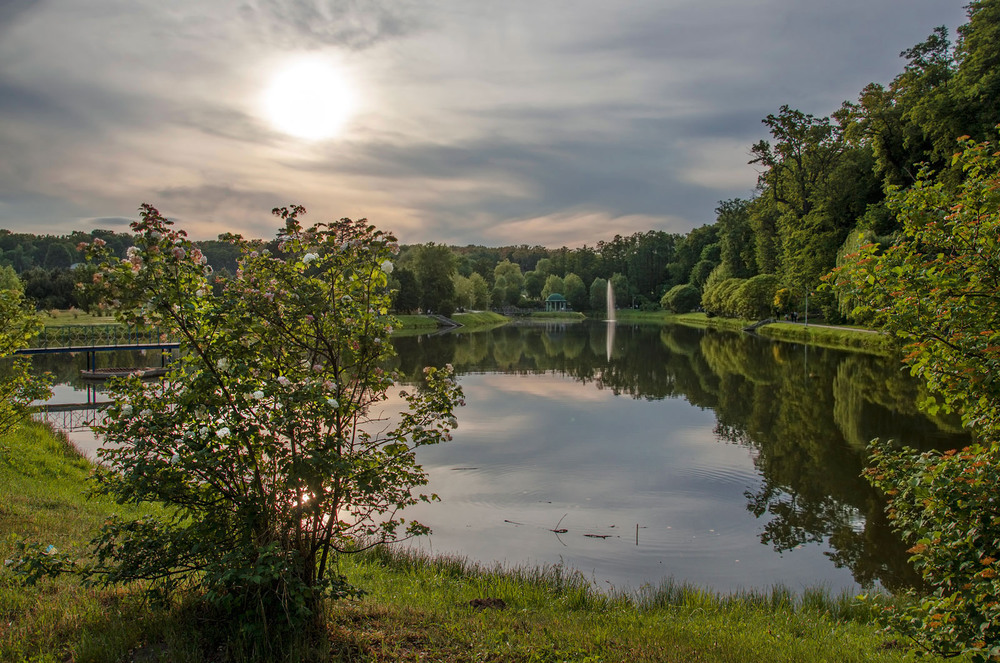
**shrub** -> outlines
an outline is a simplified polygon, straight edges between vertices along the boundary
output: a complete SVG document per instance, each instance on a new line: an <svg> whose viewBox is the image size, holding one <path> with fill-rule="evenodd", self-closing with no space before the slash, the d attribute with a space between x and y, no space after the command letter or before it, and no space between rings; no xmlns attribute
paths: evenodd
<svg viewBox="0 0 1000 663"><path fill-rule="evenodd" d="M27 578L73 569L88 581L106 584L145 581L152 597L162 599L182 585L193 589L217 611L239 617L238 626L250 635L294 630L313 622L324 599L352 592L331 565L336 556L367 541L372 544L427 532L425 526L399 518L398 510L427 497L411 491L427 481L413 454L415 448L449 439L461 395L449 370L425 369L425 383L400 397L405 408L391 425L376 418L373 406L385 400L395 378L382 369L390 354L387 277L396 240L360 220L301 227L302 207L274 210L285 222L273 254L262 243L231 235L223 237L243 253L237 273L214 292L207 281L211 270L200 250L153 208L144 204L133 247L125 259L114 258L103 247L91 244L90 255L102 261L99 281L124 322L157 325L182 340L182 351L164 382L120 381L111 389L115 401L100 432L109 444L101 453L104 465L97 475L97 490L121 501L162 503L168 516L129 520L111 516L92 542L94 557L76 566L70 556L45 555L37 545L14 565Z"/></svg>
<svg viewBox="0 0 1000 663"><path fill-rule="evenodd" d="M685 284L676 286L669 290L661 299L661 307L678 314L691 312L697 308L701 301L701 294L696 287L690 284Z"/></svg>
<svg viewBox="0 0 1000 663"><path fill-rule="evenodd" d="M747 318L765 318L772 314L775 295L778 288L778 277L773 274L761 274L745 280L732 294L732 313L737 316Z"/></svg>

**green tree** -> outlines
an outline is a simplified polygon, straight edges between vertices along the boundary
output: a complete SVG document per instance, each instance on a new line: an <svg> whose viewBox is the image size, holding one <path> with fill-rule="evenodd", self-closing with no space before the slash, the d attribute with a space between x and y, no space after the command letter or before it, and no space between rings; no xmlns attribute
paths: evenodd
<svg viewBox="0 0 1000 663"><path fill-rule="evenodd" d="M23 293L23 284L12 266L8 265L0 265L0 291L10 290L14 290L19 293Z"/></svg>
<svg viewBox="0 0 1000 663"><path fill-rule="evenodd" d="M612 285L612 290L616 306L620 308L623 307L627 308L631 306L631 300L632 294L630 284L628 279L623 273L615 272L609 279Z"/></svg>
<svg viewBox="0 0 1000 663"><path fill-rule="evenodd" d="M517 305L520 300L524 281L520 265L505 260L496 265L494 272L494 288L493 299L496 306Z"/></svg>
<svg viewBox="0 0 1000 663"><path fill-rule="evenodd" d="M605 312L607 308L607 280L600 278L595 278L591 284L589 292L589 301L591 310L599 312Z"/></svg>
<svg viewBox="0 0 1000 663"><path fill-rule="evenodd" d="M432 243L418 247L414 263L414 269L420 291L420 304L424 310L449 315L455 310L454 287L452 277L456 272L456 259L449 247Z"/></svg>
<svg viewBox="0 0 1000 663"><path fill-rule="evenodd" d="M11 282L6 268L0 268L0 357L6 362L15 351L26 346L42 327L32 308L25 303L19 283L16 278ZM19 358L10 362L4 369L0 382L0 437L14 430L27 414L28 404L32 401L46 396L48 392L45 380L32 377L29 370L30 364L27 359Z"/></svg>
<svg viewBox="0 0 1000 663"><path fill-rule="evenodd" d="M718 230L721 263L727 266L730 277L745 278L752 276L757 272L754 247L754 235L750 219L750 201L736 198L735 199L720 201L715 211Z"/></svg>
<svg viewBox="0 0 1000 663"><path fill-rule="evenodd" d="M453 278L455 297L455 304L460 309L471 309L474 305L475 297L470 279L456 272Z"/></svg>
<svg viewBox="0 0 1000 663"><path fill-rule="evenodd" d="M473 273L469 278L472 287L473 297L473 303L472 307L477 310L488 310L490 305L490 292L488 283L479 273Z"/></svg>
<svg viewBox="0 0 1000 663"><path fill-rule="evenodd" d="M411 270L404 268L398 268L393 275L393 279L395 282L395 288L393 294L393 310L399 313L409 313L414 311L420 307L420 294L419 285L416 276Z"/></svg>
<svg viewBox="0 0 1000 663"><path fill-rule="evenodd" d="M577 311L583 311L588 308L589 296L586 286L581 278L574 273L568 273L563 280L564 295L573 309Z"/></svg>
<svg viewBox="0 0 1000 663"><path fill-rule="evenodd" d="M118 302L122 322L156 324L181 340L182 350L165 381L146 384L134 378L112 386L114 404L100 430L106 441L96 489L122 502L164 504L164 515L130 520L110 515L91 544L94 556L75 566L73 554L44 554L39 544L27 545L14 569L32 579L50 571L75 570L92 582L111 584L138 582L156 598L182 587L236 621L245 636L255 634L266 648L275 636L321 623L323 600L351 592L333 563L337 555L365 545L428 531L417 522L402 523L398 510L419 500L413 489L427 483L413 450L448 439L461 394L449 369L426 369L424 383L403 396L396 424L389 426L370 407L383 401L395 378L383 368L390 355L387 277L395 239L362 221L343 220L304 228L298 220L304 208L274 210L285 222L273 251L234 235L226 239L241 249L240 273L216 293L210 288L204 255L152 207L144 204L140 221L133 223L137 244L123 262L95 245L94 256L102 261L103 285Z"/></svg>
<svg viewBox="0 0 1000 663"><path fill-rule="evenodd" d="M535 299L540 298L545 281L547 275L538 270L532 270L524 274L524 280L523 285L525 293L528 298Z"/></svg>
<svg viewBox="0 0 1000 663"><path fill-rule="evenodd" d="M779 282L777 276L772 274L762 274L750 278L743 282L733 296L735 303L731 312L740 317L755 319L761 319L770 316L774 309L774 304Z"/></svg>
<svg viewBox="0 0 1000 663"><path fill-rule="evenodd" d="M1000 385L995 378L1000 365L1000 267L996 260L1000 221L1000 157L995 144L967 139L952 160L965 176L957 190L925 169L911 190L891 192L889 204L902 223L902 240L881 252L876 245L864 245L835 272L835 283L880 328L904 340L905 361L934 393L923 404L929 412L956 411L976 435L979 443L960 452L916 454L913 450L896 450L884 443L874 444L869 480L889 495L891 520L912 545L912 562L934 590L931 596L893 613L896 628L941 653L973 652L979 661L1000 656L1000 504L995 499L1000 463Z"/></svg>
<svg viewBox="0 0 1000 663"><path fill-rule="evenodd" d="M552 294L561 294L565 297L565 285L563 280L561 277L554 275L549 275L547 278L541 294L543 300L547 299Z"/></svg>
<svg viewBox="0 0 1000 663"><path fill-rule="evenodd" d="M690 284L682 284L674 287L663 295L660 303L662 308L679 314L693 311L701 304L701 293L698 288Z"/></svg>

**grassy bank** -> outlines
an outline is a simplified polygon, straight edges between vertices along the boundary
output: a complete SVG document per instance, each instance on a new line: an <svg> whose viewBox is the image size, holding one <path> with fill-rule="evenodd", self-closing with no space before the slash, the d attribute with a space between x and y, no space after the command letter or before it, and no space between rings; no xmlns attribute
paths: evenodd
<svg viewBox="0 0 1000 663"><path fill-rule="evenodd" d="M330 604L326 637L304 644L285 660L352 661L630 661L830 662L911 660L905 649L870 623L870 612L848 597L830 597L819 591L794 596L785 590L727 597L671 583L631 595L597 592L583 576L561 568L516 571L486 568L447 558L425 558L382 550L341 559L341 571L369 593L361 599ZM0 661L62 662L161 661L198 663L225 660L256 660L236 654L218 639L219 625L207 622L182 605L160 611L142 603L133 591L81 587L68 578L24 589L0 571ZM0 555L10 557L15 535L52 544L62 551L88 539L111 510L140 513L103 500L86 500L84 493L89 465L41 425L31 425L4 440L0 471ZM500 599L481 609L469 604L475 599Z"/></svg>
<svg viewBox="0 0 1000 663"><path fill-rule="evenodd" d="M452 319L469 329L490 328L502 325L509 322L509 318L497 313L490 311L479 311L481 312L457 313L451 316Z"/></svg>
<svg viewBox="0 0 1000 663"><path fill-rule="evenodd" d="M398 331L419 330L432 330L437 328L439 324L437 320L428 316L422 315L394 315L393 318L397 321L394 325L394 330Z"/></svg>
<svg viewBox="0 0 1000 663"><path fill-rule="evenodd" d="M583 321L586 317L583 313L566 311L562 312L551 312L535 311L529 316L531 320L562 321Z"/></svg>
<svg viewBox="0 0 1000 663"><path fill-rule="evenodd" d="M891 339L881 334L860 328L808 325L783 322L776 322L762 326L755 331L758 335L769 338L837 349L844 349L886 356L895 352ZM741 331L757 321L733 318L710 317L703 313L676 314L664 311L648 312L624 310L618 312L618 320L624 322L645 322L663 324L676 324L734 331Z"/></svg>
<svg viewBox="0 0 1000 663"><path fill-rule="evenodd" d="M75 309L62 310L58 309L53 309L49 311L40 311L40 317L44 326L87 325L100 325L115 324L116 321L113 315L100 315L89 313Z"/></svg>
<svg viewBox="0 0 1000 663"><path fill-rule="evenodd" d="M853 350L873 354L888 356L896 352L891 338L873 331L843 327L831 327L778 322L761 327L756 331L759 335L780 340L799 342L824 347Z"/></svg>

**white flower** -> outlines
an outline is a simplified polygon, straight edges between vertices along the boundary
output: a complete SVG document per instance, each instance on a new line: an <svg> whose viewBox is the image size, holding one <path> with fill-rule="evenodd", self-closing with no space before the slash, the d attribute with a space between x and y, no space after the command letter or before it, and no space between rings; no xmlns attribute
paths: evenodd
<svg viewBox="0 0 1000 663"><path fill-rule="evenodd" d="M320 364L315 364L311 367L313 371L318 373L323 371L323 366Z"/></svg>
<svg viewBox="0 0 1000 663"><path fill-rule="evenodd" d="M124 416L131 416L133 411L132 406L128 404L121 405L121 414Z"/></svg>
<svg viewBox="0 0 1000 663"><path fill-rule="evenodd" d="M153 412L149 409L142 409L144 410L140 411L139 416L143 418L148 418L152 416Z"/></svg>
<svg viewBox="0 0 1000 663"><path fill-rule="evenodd" d="M199 288L196 292L196 296L200 297L204 297L207 293L207 291L203 288Z"/></svg>
<svg viewBox="0 0 1000 663"><path fill-rule="evenodd" d="M216 365L220 370L225 370L229 368L230 364L227 358L224 357L217 360Z"/></svg>
<svg viewBox="0 0 1000 663"><path fill-rule="evenodd" d="M330 406L334 408L339 408L339 402L334 398L328 398L327 401Z"/></svg>
<svg viewBox="0 0 1000 663"><path fill-rule="evenodd" d="M231 430L227 427L222 427L215 432L217 437L223 439L228 438L231 434Z"/></svg>
<svg viewBox="0 0 1000 663"><path fill-rule="evenodd" d="M209 432L209 428L206 426L204 426L199 429L198 433L201 438L206 438Z"/></svg>
<svg viewBox="0 0 1000 663"><path fill-rule="evenodd" d="M255 400L262 400L264 397L264 392L260 390L259 390L252 392L252 398Z"/></svg>
<svg viewBox="0 0 1000 663"><path fill-rule="evenodd" d="M315 260L320 256L314 253L307 253L303 256L302 261L305 265Z"/></svg>
<svg viewBox="0 0 1000 663"><path fill-rule="evenodd" d="M388 260L384 260L380 266L383 272L387 274L391 274L394 268L394 266L392 262Z"/></svg>
<svg viewBox="0 0 1000 663"><path fill-rule="evenodd" d="M180 455L176 453L171 457L170 463L175 465L179 463L180 459Z"/></svg>
<svg viewBox="0 0 1000 663"><path fill-rule="evenodd" d="M290 381L287 377L283 376L279 376L276 380L281 386L285 386L287 387L290 383Z"/></svg>

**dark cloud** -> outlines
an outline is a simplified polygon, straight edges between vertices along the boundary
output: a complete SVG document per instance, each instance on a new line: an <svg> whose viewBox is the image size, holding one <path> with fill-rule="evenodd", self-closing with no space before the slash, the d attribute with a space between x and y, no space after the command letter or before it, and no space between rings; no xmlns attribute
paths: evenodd
<svg viewBox="0 0 1000 663"><path fill-rule="evenodd" d="M64 126L83 128L90 125L67 104L51 94L34 85L34 87L0 76L0 117L8 118L29 119L40 122L49 122Z"/></svg>
<svg viewBox="0 0 1000 663"><path fill-rule="evenodd" d="M113 216L109 217L98 217L89 219L85 219L81 222L85 225L90 226L96 229L108 229L117 231L128 230L130 225L135 219L124 217Z"/></svg>
<svg viewBox="0 0 1000 663"><path fill-rule="evenodd" d="M456 0L235 0L219 3L95 0L0 1L0 154L0 227L70 229L82 219L123 219L146 199L201 237L228 230L271 235L270 208L298 201L322 214L346 212L404 226L409 241L441 240L479 243L520 230L559 244L558 231L570 237L643 223L678 232L711 221L717 200L751 194L756 175L747 163L749 145L767 134L760 120L786 103L822 117L873 81L886 82L903 68L897 53L922 39L939 23L958 24L964 15L959 4L927 0L849 0L827 3L774 0L679 0L625 3L540 3L523 0L470 4ZM304 51L314 51L352 71L366 106L343 138L307 144L279 134L265 121L259 101L268 77Z"/></svg>
<svg viewBox="0 0 1000 663"><path fill-rule="evenodd" d="M216 234L228 231L245 233L258 236L271 236L276 225L270 213L273 208L289 204L286 195L268 191L257 191L229 185L205 185L201 186L181 186L165 188L152 192L149 202L176 221L179 227L190 230L196 226L201 228L193 233L200 236L207 235L205 229L211 227Z"/></svg>
<svg viewBox="0 0 1000 663"><path fill-rule="evenodd" d="M421 23L418 12L407 2L382 2L354 0L249 0L240 6L240 15L268 39L286 48L313 48L331 46L360 50L368 49L386 40L403 36L418 28Z"/></svg>
<svg viewBox="0 0 1000 663"><path fill-rule="evenodd" d="M46 0L3 0L0 3L0 32L11 26L23 18L33 10L39 8Z"/></svg>

